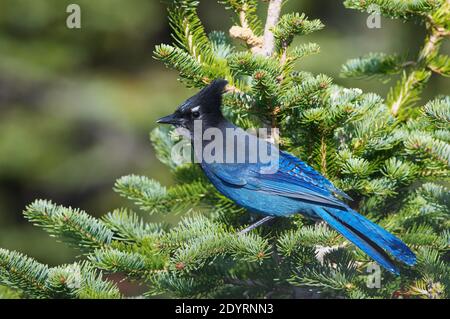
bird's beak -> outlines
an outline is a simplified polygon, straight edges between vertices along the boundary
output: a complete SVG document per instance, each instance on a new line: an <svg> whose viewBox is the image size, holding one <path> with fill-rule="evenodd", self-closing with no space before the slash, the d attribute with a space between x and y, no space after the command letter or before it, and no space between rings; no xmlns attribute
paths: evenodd
<svg viewBox="0 0 450 319"><path fill-rule="evenodd" d="M157 123L166 124L170 124L174 125L179 124L179 120L175 114L172 114L161 118L157 120Z"/></svg>

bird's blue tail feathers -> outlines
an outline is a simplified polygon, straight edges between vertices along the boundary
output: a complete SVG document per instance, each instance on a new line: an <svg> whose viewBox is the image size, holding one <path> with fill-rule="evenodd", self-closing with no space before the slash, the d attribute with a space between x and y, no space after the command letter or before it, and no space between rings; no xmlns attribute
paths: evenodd
<svg viewBox="0 0 450 319"><path fill-rule="evenodd" d="M333 208L315 207L315 212L332 227L353 243L386 269L393 273L398 274L398 269L391 261L387 253L390 254L400 261L408 265L414 265L416 262L416 255L399 239L376 224L372 222L352 209L344 210Z"/></svg>

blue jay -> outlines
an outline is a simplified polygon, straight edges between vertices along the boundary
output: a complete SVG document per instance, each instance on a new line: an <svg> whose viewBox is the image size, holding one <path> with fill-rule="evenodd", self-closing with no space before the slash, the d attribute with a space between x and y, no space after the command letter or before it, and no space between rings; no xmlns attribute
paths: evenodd
<svg viewBox="0 0 450 319"><path fill-rule="evenodd" d="M243 231L248 231L276 217L284 217L296 214L301 214L307 217L322 220L358 247L387 270L395 274L399 274L398 268L394 264L389 255L410 266L416 264L416 256L401 240L361 215L347 205L341 198L352 200L349 196L337 188L317 171L296 157L277 148L274 144L244 131L228 121L221 112L222 94L227 84L225 80L217 79L187 100L172 114L159 119L158 123L170 124L188 131L193 144L205 137L195 133L195 122L199 120L202 124L201 132L203 133L209 128L216 128L225 135L232 129L237 136L244 137L249 141L256 139L260 146L270 152L277 152L277 167L272 173L262 172L269 164L258 161L251 162L246 154L244 162L229 161L200 161L200 166L207 177L218 191L236 203L252 212L266 216ZM242 146L237 146L237 151L242 150ZM222 151L226 152L230 150L224 147ZM202 145L201 150L208 146ZM194 151L197 157L198 151Z"/></svg>

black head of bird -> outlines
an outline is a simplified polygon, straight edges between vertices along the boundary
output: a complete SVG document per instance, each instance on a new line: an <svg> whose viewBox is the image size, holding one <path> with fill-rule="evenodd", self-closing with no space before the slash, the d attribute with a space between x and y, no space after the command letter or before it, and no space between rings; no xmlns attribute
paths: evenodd
<svg viewBox="0 0 450 319"><path fill-rule="evenodd" d="M188 99L180 105L174 113L159 119L156 123L162 123L169 124L187 129L192 134L194 130L194 122L201 119L203 128L214 127L218 126L224 119L221 110L222 98L222 94L228 82L222 79L216 79L196 94Z"/></svg>

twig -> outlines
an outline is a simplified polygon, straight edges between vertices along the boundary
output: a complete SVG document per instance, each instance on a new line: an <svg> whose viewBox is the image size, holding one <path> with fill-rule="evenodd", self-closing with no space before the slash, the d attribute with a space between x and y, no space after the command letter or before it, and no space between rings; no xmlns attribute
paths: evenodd
<svg viewBox="0 0 450 319"><path fill-rule="evenodd" d="M266 56L270 56L273 54L275 47L275 41L272 29L278 22L280 15L283 0L270 0L268 8L267 18L264 31L263 42L262 54Z"/></svg>
<svg viewBox="0 0 450 319"><path fill-rule="evenodd" d="M227 93L238 93L242 91L240 90L236 87L236 86L228 84L227 86L226 84L225 91Z"/></svg>
<svg viewBox="0 0 450 319"><path fill-rule="evenodd" d="M230 37L242 40L243 41L248 45L253 53L257 53L261 51L262 45L262 38L255 35L251 29L247 27L236 26L232 26L229 31Z"/></svg>
<svg viewBox="0 0 450 319"><path fill-rule="evenodd" d="M230 37L243 40L250 48L253 53L257 53L261 51L262 47L263 41L262 37L258 37L249 26L246 13L247 9L247 5L245 3L241 10L239 13L239 18L240 26L232 26L229 31Z"/></svg>
<svg viewBox="0 0 450 319"><path fill-rule="evenodd" d="M267 288L266 285L265 285L257 280L245 279L240 279L228 277L224 277L226 278L223 278L225 284L237 285L238 286L245 286L253 288L261 287L263 288Z"/></svg>
<svg viewBox="0 0 450 319"><path fill-rule="evenodd" d="M326 144L324 135L322 135L321 142L320 153L321 151L321 172L326 178L327 176L327 146Z"/></svg>

